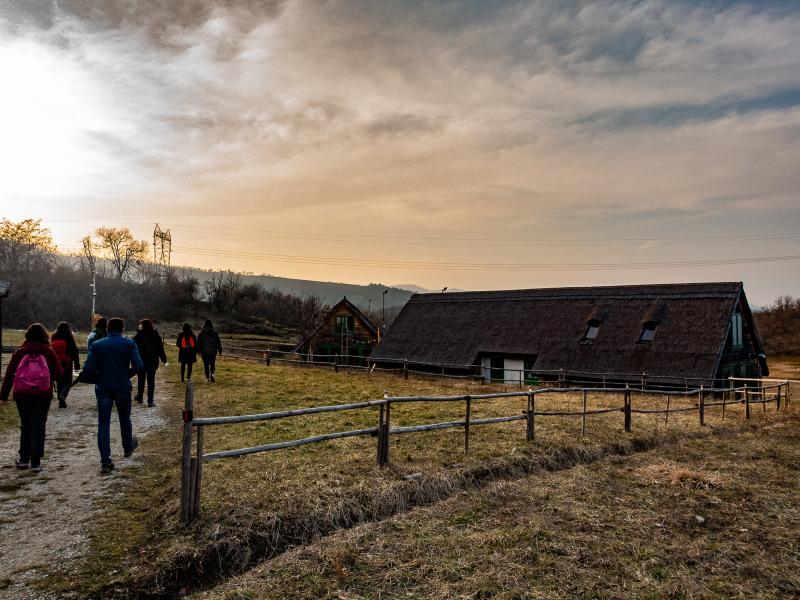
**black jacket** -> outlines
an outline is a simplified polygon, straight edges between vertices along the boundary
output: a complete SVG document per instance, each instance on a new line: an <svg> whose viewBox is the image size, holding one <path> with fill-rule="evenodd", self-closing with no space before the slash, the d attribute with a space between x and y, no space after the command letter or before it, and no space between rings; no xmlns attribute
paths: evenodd
<svg viewBox="0 0 800 600"><path fill-rule="evenodd" d="M179 354L178 358L181 363L192 363L196 362L197 348L197 340L195 334L186 334L182 332L177 336L176 344L179 349Z"/></svg>
<svg viewBox="0 0 800 600"><path fill-rule="evenodd" d="M222 354L222 348L219 334L212 327L203 327L200 332L197 338L197 346L200 353L205 356L215 356L217 353Z"/></svg>
<svg viewBox="0 0 800 600"><path fill-rule="evenodd" d="M137 332L133 337L146 370L154 370L158 368L159 361L166 364L167 360L162 339L157 331L146 331L142 330Z"/></svg>

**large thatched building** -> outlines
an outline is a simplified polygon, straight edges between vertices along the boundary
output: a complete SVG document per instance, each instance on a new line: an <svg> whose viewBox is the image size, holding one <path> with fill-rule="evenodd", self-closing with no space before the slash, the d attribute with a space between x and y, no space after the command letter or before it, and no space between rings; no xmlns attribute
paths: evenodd
<svg viewBox="0 0 800 600"><path fill-rule="evenodd" d="M688 380L696 385L731 376L754 377L768 374L767 362L741 282L723 283L672 284L424 294L413 295L372 355L373 362L403 360L418 368L482 373L486 378L509 381L551 377L563 370L570 379L592 378L619 381L639 381L644 373L650 382L671 383Z"/></svg>

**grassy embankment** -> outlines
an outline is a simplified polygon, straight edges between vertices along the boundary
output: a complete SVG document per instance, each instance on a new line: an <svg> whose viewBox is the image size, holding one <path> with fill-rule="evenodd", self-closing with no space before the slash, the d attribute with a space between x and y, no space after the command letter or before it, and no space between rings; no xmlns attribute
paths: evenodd
<svg viewBox="0 0 800 600"><path fill-rule="evenodd" d="M800 529L800 507L796 500L800 454L800 422L795 411L771 422L762 421L738 434L704 436L627 457L611 457L564 471L494 483L482 489L467 491L435 505L337 533L292 550L196 598L208 600L307 598L606 598L785 598L800 596L800 557L797 534Z"/></svg>
<svg viewBox="0 0 800 600"><path fill-rule="evenodd" d="M181 392L174 365L164 372L170 390L170 432L146 440L146 465L132 477L125 497L108 500L91 535L92 552L82 574L65 581L53 578L46 584L59 592L141 594L160 590L168 594L241 570L256 561L343 527L388 517L415 505L427 504L496 478L514 478L542 469L557 469L592 461L608 454L633 452L700 429L694 412L671 415L668 426L657 416L634 415L634 434L623 435L621 413L590 417L586 438L579 440L580 419L552 417L537 419L537 442L525 444L523 422L472 428L470 457L463 457L463 430L454 430L395 436L392 440L392 465L386 469L375 468L375 440L371 438L340 440L295 449L209 463L205 467L201 520L188 531L177 524ZM401 379L388 374L334 373L330 370L256 365L244 362L223 361L218 368L218 384L196 384L196 415L203 416L257 412L379 398L385 389L392 395L478 393L489 388L462 381ZM377 409L301 417L259 424L208 428L205 451L253 445L330 431L373 426L377 421ZM393 426L460 419L464 404L428 404L398 406L393 412ZM518 414L524 406L522 399L473 402L473 417ZM580 397L541 396L536 408L579 407ZM726 426L739 429L743 423L741 407L727 407ZM589 396L589 407L622 405L620 397ZM633 397L636 406L664 406L664 398ZM719 409L707 409L707 430L720 425ZM773 409L766 413L754 409L755 422L773 419ZM111 572L106 565L116 564L119 568Z"/></svg>

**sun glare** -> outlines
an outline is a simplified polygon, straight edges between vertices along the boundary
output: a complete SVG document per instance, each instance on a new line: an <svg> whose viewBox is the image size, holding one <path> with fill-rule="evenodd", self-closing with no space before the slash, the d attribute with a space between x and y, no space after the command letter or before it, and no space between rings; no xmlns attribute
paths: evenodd
<svg viewBox="0 0 800 600"><path fill-rule="evenodd" d="M6 43L0 40L0 76L3 82L3 91L0 95L0 129L2 136L0 147L0 163L3 175L0 179L0 199L6 204L23 198L42 200L49 199L68 190L73 192L90 170L94 153L86 133L103 127L104 117L93 94L97 87L81 70L79 66L58 56L58 51L29 41Z"/></svg>

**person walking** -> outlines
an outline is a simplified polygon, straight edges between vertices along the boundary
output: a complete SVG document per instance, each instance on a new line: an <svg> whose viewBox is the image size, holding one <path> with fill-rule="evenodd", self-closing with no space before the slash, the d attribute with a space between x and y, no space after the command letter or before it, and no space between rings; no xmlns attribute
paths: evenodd
<svg viewBox="0 0 800 600"><path fill-rule="evenodd" d="M100 317L95 324L95 329L89 335L87 339L87 350L91 348L92 344L97 341L106 337L107 333L107 319L104 317Z"/></svg>
<svg viewBox="0 0 800 600"><path fill-rule="evenodd" d="M93 342L82 370L93 374L98 411L98 448L101 460L101 474L108 474L114 470L115 466L111 458L110 435L110 420L113 407L116 405L120 426L124 457L129 458L140 444L133 434L131 418L131 395L132 387L130 379L133 372L142 372L144 366L135 342L131 339L123 336L124 322L121 318L113 318L108 321L107 337Z"/></svg>
<svg viewBox="0 0 800 600"><path fill-rule="evenodd" d="M74 336L68 323L64 322L60 322L57 327L51 338L51 347L58 358L63 371L63 376L56 382L58 403L59 408L67 408L66 399L70 391L72 381L73 369L78 372L81 368L78 348Z"/></svg>
<svg viewBox="0 0 800 600"><path fill-rule="evenodd" d="M177 336L176 344L179 349L179 353L178 358L180 363L181 381L191 381L193 365L196 361L197 347L197 340L189 324L184 322L181 333Z"/></svg>
<svg viewBox="0 0 800 600"><path fill-rule="evenodd" d="M219 334L214 329L211 320L206 320L197 338L197 346L201 355L204 367L204 373L207 382L215 382L215 366L217 354L222 355L222 348Z"/></svg>
<svg viewBox="0 0 800 600"><path fill-rule="evenodd" d="M0 405L5 405L13 388L13 395L20 418L20 438L19 457L14 464L18 469L30 469L35 472L41 472L41 459L44 454L47 416L52 399L53 382L60 380L63 374L59 361L48 342L48 332L39 322L29 326L25 334L25 341L13 354L7 367L0 392Z"/></svg>
<svg viewBox="0 0 800 600"><path fill-rule="evenodd" d="M144 371L138 373L136 401L142 404L145 380L147 384L147 391L148 407L155 407L154 399L155 377L160 362L166 365L167 359L162 339L150 319L142 319L139 323L139 329L133 339L136 344L140 356L144 365Z"/></svg>

